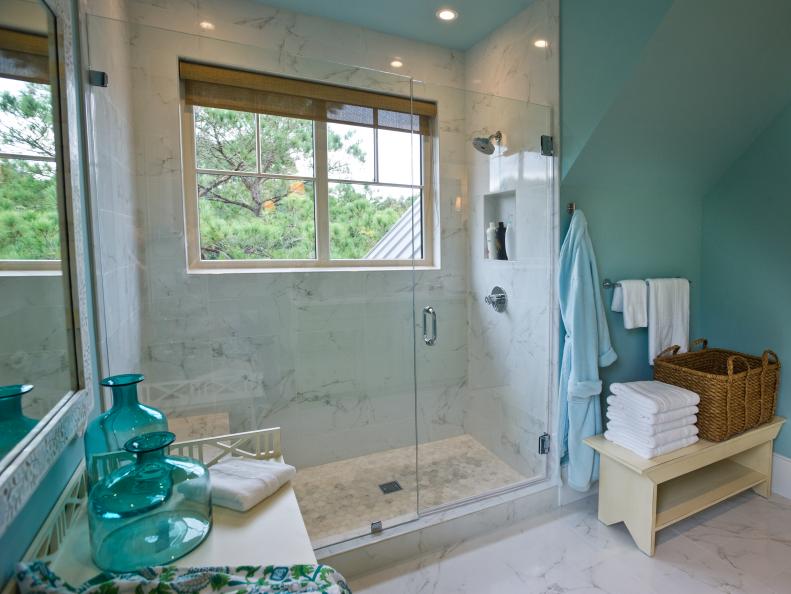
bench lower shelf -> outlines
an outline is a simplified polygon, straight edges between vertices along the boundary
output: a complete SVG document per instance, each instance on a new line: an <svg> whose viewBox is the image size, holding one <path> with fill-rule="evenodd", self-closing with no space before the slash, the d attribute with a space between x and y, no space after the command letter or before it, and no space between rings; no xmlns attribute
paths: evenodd
<svg viewBox="0 0 791 594"><path fill-rule="evenodd" d="M658 485L656 524L657 531L739 493L765 482L768 477L729 459L726 459Z"/></svg>
<svg viewBox="0 0 791 594"><path fill-rule="evenodd" d="M691 446L651 460L642 459L630 451L604 439L601 435L586 439L586 443L601 454L598 519L607 525L624 522L639 548L649 555L654 555L656 532L739 493L751 489L766 497L771 494L772 444L785 420L775 416L772 421L724 442L715 443L702 440Z"/></svg>

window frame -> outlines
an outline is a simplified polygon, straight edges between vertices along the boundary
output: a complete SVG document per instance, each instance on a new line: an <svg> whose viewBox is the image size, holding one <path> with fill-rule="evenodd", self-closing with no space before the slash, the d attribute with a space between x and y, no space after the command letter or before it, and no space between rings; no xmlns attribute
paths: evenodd
<svg viewBox="0 0 791 594"><path fill-rule="evenodd" d="M188 272L284 271L293 270L353 270L388 269L407 270L415 268L429 268L433 266L434 242L434 165L433 142L435 119L430 117L427 133L410 132L421 136L421 184L401 184L328 178L327 121L312 120L314 132L314 176L268 174L245 172L240 174L270 179L314 180L314 193L315 259L245 259L205 260L201 258L199 202L197 187L197 175L205 171L197 169L195 143L194 107L184 101L184 85L182 80L180 108L181 112L182 160L185 216L185 237ZM411 188L421 191L421 214L422 254L421 259L379 260L353 259L331 259L330 251L329 188L330 183L366 184L370 186ZM260 142L260 127L256 126L256 143Z"/></svg>
<svg viewBox="0 0 791 594"><path fill-rule="evenodd" d="M55 138L56 155L52 157L11 152L0 152L0 159L11 160L50 162L54 164L55 172L56 196L60 231L61 255L65 245L63 196L62 191L62 165L58 152L58 111L55 104L57 97L51 81L58 78L53 76L51 55L54 51L49 36L0 27L0 55L14 63L19 70L0 73L1 78L48 85L52 94L53 124L53 134ZM63 259L0 259L0 276L31 275L63 275Z"/></svg>

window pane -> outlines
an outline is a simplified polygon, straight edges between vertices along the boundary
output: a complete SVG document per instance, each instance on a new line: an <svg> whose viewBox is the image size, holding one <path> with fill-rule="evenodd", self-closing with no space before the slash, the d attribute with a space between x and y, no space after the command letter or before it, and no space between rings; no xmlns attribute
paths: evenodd
<svg viewBox="0 0 791 594"><path fill-rule="evenodd" d="M331 123L327 123L328 164L329 178L333 179L363 181L374 181L374 132L373 128Z"/></svg>
<svg viewBox="0 0 791 594"><path fill-rule="evenodd" d="M56 183L56 169L54 163L48 162L11 159L0 159L0 259L43 260L56 260L60 258L60 238Z"/></svg>
<svg viewBox="0 0 791 594"><path fill-rule="evenodd" d="M52 120L51 90L47 84L28 83L0 77L0 152L23 155L55 157L54 136Z"/></svg>
<svg viewBox="0 0 791 594"><path fill-rule="evenodd" d="M309 120L268 115L259 115L261 130L261 173L313 177L314 165L313 121Z"/></svg>
<svg viewBox="0 0 791 594"><path fill-rule="evenodd" d="M211 169L228 171L255 172L255 117L253 113L214 108L208 108L196 106L194 110L196 157L196 164L199 169Z"/></svg>
<svg viewBox="0 0 791 594"><path fill-rule="evenodd" d="M378 131L379 169L379 182L413 185L421 185L421 135L381 129Z"/></svg>
<svg viewBox="0 0 791 594"><path fill-rule="evenodd" d="M334 183L329 185L330 250L332 259L401 260L420 259L422 252L421 194L411 189L358 184Z"/></svg>
<svg viewBox="0 0 791 594"><path fill-rule="evenodd" d="M312 182L291 180L267 179L257 177L199 174L198 179L201 254L203 260L258 259L315 259L314 189Z"/></svg>

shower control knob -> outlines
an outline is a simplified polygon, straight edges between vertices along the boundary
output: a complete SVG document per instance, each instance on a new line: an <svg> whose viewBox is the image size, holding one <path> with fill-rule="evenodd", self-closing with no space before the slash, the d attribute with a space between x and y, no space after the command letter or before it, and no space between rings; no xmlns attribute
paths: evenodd
<svg viewBox="0 0 791 594"><path fill-rule="evenodd" d="M505 311L507 304L507 296L504 290L500 286L495 286L492 290L490 295L485 296L484 301L499 313Z"/></svg>

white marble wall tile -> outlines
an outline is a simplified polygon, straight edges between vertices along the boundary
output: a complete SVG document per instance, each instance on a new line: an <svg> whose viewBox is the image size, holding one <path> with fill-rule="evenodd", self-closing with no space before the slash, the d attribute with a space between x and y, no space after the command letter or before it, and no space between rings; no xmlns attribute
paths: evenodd
<svg viewBox="0 0 791 594"><path fill-rule="evenodd" d="M468 257L468 390L462 427L525 476L543 475L547 458L537 455L537 436L547 430L552 356L551 337L552 307L549 285L551 266L551 217L555 203L549 187L550 162L538 154L540 135L551 133L552 106L557 107L556 79L557 57L550 51L537 49L531 44L538 36L549 40L553 49L557 39L556 2L538 1L466 52L465 76L468 92L465 104L464 130L468 140L465 147L469 170ZM515 192L516 262L485 261L484 194L507 191ZM487 136L501 130L504 139L492 157L476 152L468 143L474 136ZM495 285L502 287L509 296L507 311L497 314L483 299Z"/></svg>

